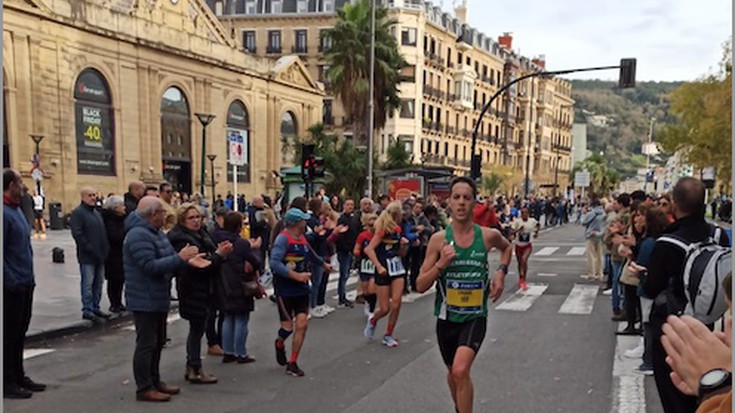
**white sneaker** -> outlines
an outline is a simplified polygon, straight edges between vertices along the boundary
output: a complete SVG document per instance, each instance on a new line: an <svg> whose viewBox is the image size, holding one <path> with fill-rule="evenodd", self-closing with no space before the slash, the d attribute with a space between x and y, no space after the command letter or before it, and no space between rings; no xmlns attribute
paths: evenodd
<svg viewBox="0 0 735 413"><path fill-rule="evenodd" d="M602 294L607 296L611 296L612 294L612 288L604 290Z"/></svg>
<svg viewBox="0 0 735 413"><path fill-rule="evenodd" d="M322 306L323 310L326 313L324 314L329 314L335 311L335 308L330 306L326 304Z"/></svg>
<svg viewBox="0 0 735 413"><path fill-rule="evenodd" d="M311 315L315 318L324 318L326 315L326 313L321 306L318 306L312 309Z"/></svg>
<svg viewBox="0 0 735 413"><path fill-rule="evenodd" d="M625 357L633 359L642 358L644 351L644 347L643 343L641 343L635 348L628 350L624 353Z"/></svg>
<svg viewBox="0 0 735 413"><path fill-rule="evenodd" d="M364 305L364 313L367 317L370 314L369 309L369 304L366 302Z"/></svg>

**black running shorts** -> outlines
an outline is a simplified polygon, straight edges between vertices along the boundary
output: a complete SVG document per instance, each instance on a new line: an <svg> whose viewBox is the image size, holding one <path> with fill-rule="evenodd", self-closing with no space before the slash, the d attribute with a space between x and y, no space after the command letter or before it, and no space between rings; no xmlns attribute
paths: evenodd
<svg viewBox="0 0 735 413"><path fill-rule="evenodd" d="M287 321L291 321L299 314L307 314L308 316L310 305L310 295L299 295L301 296L283 297L279 296L277 299L278 309L280 321L284 322Z"/></svg>
<svg viewBox="0 0 735 413"><path fill-rule="evenodd" d="M405 274L403 275L392 277L385 275L376 274L375 277L375 285L380 286L391 286L391 285L394 280L401 279L406 280L406 276Z"/></svg>
<svg viewBox="0 0 735 413"><path fill-rule="evenodd" d="M452 366L458 347L463 346L471 348L477 354L483 342L486 333L487 323L487 319L483 317L460 323L456 323L438 319L436 330L440 351L445 365Z"/></svg>

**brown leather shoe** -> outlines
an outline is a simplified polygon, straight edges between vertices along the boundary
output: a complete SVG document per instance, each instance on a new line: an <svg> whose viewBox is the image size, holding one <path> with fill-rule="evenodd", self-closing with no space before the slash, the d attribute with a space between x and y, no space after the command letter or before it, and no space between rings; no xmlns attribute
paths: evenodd
<svg viewBox="0 0 735 413"><path fill-rule="evenodd" d="M193 384L212 384L217 383L218 379L214 376L207 373L203 371L202 367L196 368L198 367L187 366L185 377L186 380Z"/></svg>
<svg viewBox="0 0 735 413"><path fill-rule="evenodd" d="M165 402L170 401L170 395L160 392L157 390L150 390L145 392L136 394L136 398L138 401L161 402Z"/></svg>
<svg viewBox="0 0 735 413"><path fill-rule="evenodd" d="M215 345L209 347L207 353L208 355L215 356L223 356L224 352L221 346L215 344Z"/></svg>
<svg viewBox="0 0 735 413"><path fill-rule="evenodd" d="M156 387L157 387L158 391L164 393L168 395L175 395L180 393L180 388L176 386L169 385L163 382L159 382Z"/></svg>

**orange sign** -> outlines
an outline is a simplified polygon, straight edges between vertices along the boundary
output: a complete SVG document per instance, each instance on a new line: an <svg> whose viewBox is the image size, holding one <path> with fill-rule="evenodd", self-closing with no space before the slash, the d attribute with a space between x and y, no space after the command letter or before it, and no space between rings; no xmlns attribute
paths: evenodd
<svg viewBox="0 0 735 413"><path fill-rule="evenodd" d="M388 188L388 194L393 199L402 201L410 197L414 193L421 193L421 186L422 180L419 178L397 178L389 181Z"/></svg>

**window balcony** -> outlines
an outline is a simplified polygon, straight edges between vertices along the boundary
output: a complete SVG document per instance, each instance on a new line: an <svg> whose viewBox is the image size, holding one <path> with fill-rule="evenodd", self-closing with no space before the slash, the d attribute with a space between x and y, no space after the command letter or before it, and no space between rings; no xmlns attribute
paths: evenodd
<svg viewBox="0 0 735 413"><path fill-rule="evenodd" d="M266 49L266 53L269 54L281 54L282 52L282 48L279 46L268 46Z"/></svg>
<svg viewBox="0 0 735 413"><path fill-rule="evenodd" d="M295 54L304 54L308 53L308 49L307 47L302 45L303 46L292 46L291 51Z"/></svg>
<svg viewBox="0 0 735 413"><path fill-rule="evenodd" d="M257 53L257 47L246 47L248 46L244 47L244 50L246 53L255 54Z"/></svg>

